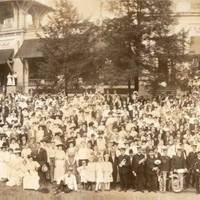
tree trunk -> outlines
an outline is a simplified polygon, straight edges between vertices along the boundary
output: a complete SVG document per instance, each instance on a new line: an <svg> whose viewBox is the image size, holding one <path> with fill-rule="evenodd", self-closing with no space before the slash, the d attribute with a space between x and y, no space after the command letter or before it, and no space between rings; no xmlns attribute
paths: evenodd
<svg viewBox="0 0 200 200"><path fill-rule="evenodd" d="M131 94L132 96L131 91L131 80L129 78L128 83L128 92L129 98L131 98Z"/></svg>
<svg viewBox="0 0 200 200"><path fill-rule="evenodd" d="M65 74L65 78L64 76L65 82L64 86L65 94L67 97L68 95L68 78L66 72Z"/></svg>
<svg viewBox="0 0 200 200"><path fill-rule="evenodd" d="M136 76L134 78L134 84L135 88L134 89L135 91L139 91L139 78L140 77Z"/></svg>

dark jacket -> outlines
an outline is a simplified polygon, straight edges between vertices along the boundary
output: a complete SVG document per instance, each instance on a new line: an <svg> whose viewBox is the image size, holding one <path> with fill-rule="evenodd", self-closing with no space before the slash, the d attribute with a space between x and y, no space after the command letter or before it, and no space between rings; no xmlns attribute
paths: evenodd
<svg viewBox="0 0 200 200"><path fill-rule="evenodd" d="M140 164L139 165L139 161L145 158L146 157L142 154L136 154L135 156L134 154L132 165L132 171L134 171L137 175L140 174L138 175L143 175L145 170L145 165L144 163Z"/></svg>
<svg viewBox="0 0 200 200"><path fill-rule="evenodd" d="M125 156L120 155L118 158L119 173L122 174L128 174L130 171L130 157L127 155L123 155ZM120 164L124 159L126 161L124 166L120 166Z"/></svg>
<svg viewBox="0 0 200 200"><path fill-rule="evenodd" d="M179 169L183 169L186 168L186 161L184 157L185 156L178 157L180 156L173 156L171 163L171 170Z"/></svg>
<svg viewBox="0 0 200 200"><path fill-rule="evenodd" d="M41 166L45 164L47 164L47 153L45 149L41 148L36 152L35 159L40 165Z"/></svg>
<svg viewBox="0 0 200 200"><path fill-rule="evenodd" d="M161 160L160 171L165 171L169 172L171 168L171 158L167 156L161 156Z"/></svg>

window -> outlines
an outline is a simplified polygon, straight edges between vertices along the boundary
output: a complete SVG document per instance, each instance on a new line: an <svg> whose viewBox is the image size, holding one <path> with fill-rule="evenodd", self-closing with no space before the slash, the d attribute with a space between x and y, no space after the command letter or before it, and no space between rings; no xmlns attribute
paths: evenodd
<svg viewBox="0 0 200 200"><path fill-rule="evenodd" d="M10 3L9 2L5 2L2 6L1 4L0 11L0 27L3 28L11 28L13 24L13 20L14 16L13 9Z"/></svg>

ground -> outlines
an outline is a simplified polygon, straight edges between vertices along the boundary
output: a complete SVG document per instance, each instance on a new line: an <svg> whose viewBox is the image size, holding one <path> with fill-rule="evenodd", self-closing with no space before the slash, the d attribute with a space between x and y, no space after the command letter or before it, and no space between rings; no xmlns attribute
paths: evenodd
<svg viewBox="0 0 200 200"><path fill-rule="evenodd" d="M162 194L163 193L150 193L146 192L144 193L129 191L125 193L125 192L112 191L110 192L101 192L97 193L93 192L81 191L74 193L66 194L62 193L54 196L52 189L50 193L44 194L40 192L30 191L25 191L20 187L15 187L11 188L4 185L5 184L0 184L0 200L67 200L120 200L178 200L198 200L200 199L200 195L197 195L194 190L190 189L181 193L174 193L170 192Z"/></svg>

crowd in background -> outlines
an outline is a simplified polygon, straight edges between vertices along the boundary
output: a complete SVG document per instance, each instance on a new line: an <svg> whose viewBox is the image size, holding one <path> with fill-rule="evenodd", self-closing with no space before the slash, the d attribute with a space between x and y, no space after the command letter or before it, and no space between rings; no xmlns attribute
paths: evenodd
<svg viewBox="0 0 200 200"><path fill-rule="evenodd" d="M32 96L25 95L18 93L1 97L0 110L0 180L9 186L21 185L25 189L31 189L38 190L42 184L57 184L56 192L62 191L69 192L80 189L97 191L115 189L119 186L121 190L126 191L131 188L142 192L146 190L156 192L160 186L159 179L161 172L166 172L166 178L170 177L170 173L182 168L186 173L184 187L196 187L196 192L200 193L200 129L200 100L200 94L196 85L192 85L191 92L186 95L172 97L164 95L154 98L140 97L136 91L129 95L123 95L104 93L87 94L70 96L45 94ZM166 181L166 190L170 190L170 183Z"/></svg>

